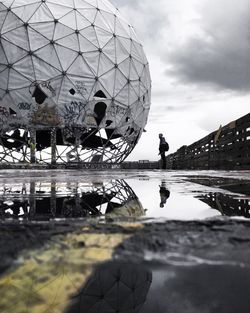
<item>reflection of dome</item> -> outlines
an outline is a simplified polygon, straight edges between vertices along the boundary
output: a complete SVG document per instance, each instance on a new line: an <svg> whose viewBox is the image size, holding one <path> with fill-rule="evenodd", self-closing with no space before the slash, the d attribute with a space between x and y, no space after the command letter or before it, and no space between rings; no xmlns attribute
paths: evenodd
<svg viewBox="0 0 250 313"><path fill-rule="evenodd" d="M50 141L46 141L46 134L42 136L41 131L54 127L58 129L57 144L71 146L67 152L58 151L58 162L76 160L99 162L120 162L128 155L136 144L146 124L150 105L150 97L151 83L148 63L141 45L133 29L108 0L78 0L44 1L15 0L11 1L0 1L0 106L0 125L5 132L18 128L26 129L32 127L40 131L37 137L38 145L41 150L50 146ZM3 142L5 148L17 149L14 144L10 147ZM23 139L24 144L28 143Z"/></svg>
<svg viewBox="0 0 250 313"><path fill-rule="evenodd" d="M137 196L128 184L123 180L114 180L114 181L103 183L78 183L76 188L75 182L64 184L59 182L43 183L36 184L35 182L14 185L8 184L0 185L0 217L5 218L25 218L33 220L47 220L55 218L73 218L98 216L107 214L112 217L138 217L143 216L145 212Z"/></svg>
<svg viewBox="0 0 250 313"><path fill-rule="evenodd" d="M147 270L140 265L120 263L106 263L108 264L101 265L88 280L84 288L73 298L72 303L68 310L65 312L70 313L95 313L99 312L104 313L136 313L140 312L142 307L146 300L146 298L152 282L152 273Z"/></svg>
<svg viewBox="0 0 250 313"><path fill-rule="evenodd" d="M136 196L136 198L129 200L123 204L119 206L114 207L110 206L108 210L105 212L107 213L109 217L140 217L145 215L145 211L143 207L138 198Z"/></svg>

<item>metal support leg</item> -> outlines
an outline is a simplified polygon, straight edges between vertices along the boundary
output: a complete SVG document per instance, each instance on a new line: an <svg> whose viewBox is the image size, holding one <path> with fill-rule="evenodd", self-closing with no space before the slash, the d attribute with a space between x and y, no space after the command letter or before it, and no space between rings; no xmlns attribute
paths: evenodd
<svg viewBox="0 0 250 313"><path fill-rule="evenodd" d="M50 203L51 213L54 218L56 215L56 181L52 180L51 183L51 196Z"/></svg>
<svg viewBox="0 0 250 313"><path fill-rule="evenodd" d="M31 164L37 163L36 162L36 131L33 127L30 131L30 160Z"/></svg>
<svg viewBox="0 0 250 313"><path fill-rule="evenodd" d="M33 181L31 181L30 184L30 191L29 198L30 206L30 210L29 215L30 213L31 219L36 213L36 183Z"/></svg>
<svg viewBox="0 0 250 313"><path fill-rule="evenodd" d="M51 165L56 165L56 143L57 145L56 140L56 128L52 128L51 133Z"/></svg>

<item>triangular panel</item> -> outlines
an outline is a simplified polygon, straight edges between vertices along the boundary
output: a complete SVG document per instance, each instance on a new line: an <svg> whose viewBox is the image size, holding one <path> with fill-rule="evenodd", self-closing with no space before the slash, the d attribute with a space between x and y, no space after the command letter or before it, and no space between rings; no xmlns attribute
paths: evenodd
<svg viewBox="0 0 250 313"><path fill-rule="evenodd" d="M116 79L115 84L114 95L116 96L120 91L128 82L126 77L117 69L116 72Z"/></svg>
<svg viewBox="0 0 250 313"><path fill-rule="evenodd" d="M2 26L1 33L4 34L4 33L16 28L23 25L23 22L17 17L12 13L8 13L8 14L5 20L3 25Z"/></svg>
<svg viewBox="0 0 250 313"><path fill-rule="evenodd" d="M97 6L92 6L94 5L88 3L87 1L81 0L74 0L75 4L75 7L79 9L94 9L92 8Z"/></svg>
<svg viewBox="0 0 250 313"><path fill-rule="evenodd" d="M62 46L56 45L55 44L55 48L57 52L63 71L67 71L67 70L69 67L74 61L77 58L78 54L77 52L73 51L72 50Z"/></svg>
<svg viewBox="0 0 250 313"><path fill-rule="evenodd" d="M43 36L37 31L36 31L29 27L28 29L29 41L31 51L34 51L49 44L51 42Z"/></svg>
<svg viewBox="0 0 250 313"><path fill-rule="evenodd" d="M42 35L49 40L52 40L53 38L54 30L55 26L54 22L43 22L45 23L40 23L30 24L31 28L35 30L40 34Z"/></svg>
<svg viewBox="0 0 250 313"><path fill-rule="evenodd" d="M93 72L91 70L82 56L78 56L74 62L70 67L67 72L69 73L67 74L76 75L82 77L89 77L93 78L95 77Z"/></svg>
<svg viewBox="0 0 250 313"><path fill-rule="evenodd" d="M99 77L106 73L112 69L115 69L114 64L110 59L105 56L105 54L101 53L100 55L98 71L98 77Z"/></svg>
<svg viewBox="0 0 250 313"><path fill-rule="evenodd" d="M116 38L113 37L102 49L102 51L115 65L117 61L116 54Z"/></svg>
<svg viewBox="0 0 250 313"><path fill-rule="evenodd" d="M98 49L98 47L94 45L87 39L80 34L79 34L78 38L80 46L80 51L82 52L86 52L97 51Z"/></svg>
<svg viewBox="0 0 250 313"><path fill-rule="evenodd" d="M104 85L105 87L108 92L110 98L112 98L116 95L114 93L115 89L116 73L116 69L112 69L114 70L111 70L100 77L99 80L103 87Z"/></svg>
<svg viewBox="0 0 250 313"><path fill-rule="evenodd" d="M31 83L31 81L27 79L22 75L18 72L13 69L10 69L9 76L9 80L8 89L18 89L26 87L29 87Z"/></svg>
<svg viewBox="0 0 250 313"><path fill-rule="evenodd" d="M34 72L32 58L31 56L26 56L26 57L15 63L13 67L17 72L22 73L22 75L26 77L26 78L32 82L35 81L35 77Z"/></svg>
<svg viewBox="0 0 250 313"><path fill-rule="evenodd" d="M78 52L80 50L79 45L79 43L77 35L75 33L73 34L58 40L56 42L61 45L68 48Z"/></svg>
<svg viewBox="0 0 250 313"><path fill-rule="evenodd" d="M67 15L65 15L61 18L59 20L60 23L75 30L77 29L76 19L76 15L74 10L70 11Z"/></svg>
<svg viewBox="0 0 250 313"><path fill-rule="evenodd" d="M33 60L35 71L36 80L46 81L58 76L60 76L62 73L58 70L45 62L42 60L38 58L34 57Z"/></svg>
<svg viewBox="0 0 250 313"><path fill-rule="evenodd" d="M100 54L97 50L97 52L85 53L83 55L85 60L92 70L94 74L95 75L97 76L98 75L98 71L99 63Z"/></svg>
<svg viewBox="0 0 250 313"><path fill-rule="evenodd" d="M35 12L32 16L29 21L29 23L38 23L42 20L43 22L54 21L54 18L50 11L46 5L42 4Z"/></svg>
<svg viewBox="0 0 250 313"><path fill-rule="evenodd" d="M41 4L41 2L34 2L36 3L26 5L22 6L19 6L15 8L12 8L12 12L20 18L23 22L27 22L32 16L39 7ZM27 4L27 2L25 3Z"/></svg>
<svg viewBox="0 0 250 313"><path fill-rule="evenodd" d="M61 71L62 71L62 68L56 52L54 46L55 45L50 44L42 48L37 51L36 52L36 56L40 58L44 61Z"/></svg>
<svg viewBox="0 0 250 313"><path fill-rule="evenodd" d="M90 24L94 23L95 18L97 13L97 9L95 8L91 8L93 9L79 9L78 12L85 18L90 22Z"/></svg>
<svg viewBox="0 0 250 313"><path fill-rule="evenodd" d="M6 10L1 12L0 13L0 30L4 22L7 15L7 11ZM1 2L0 4L1 6Z"/></svg>
<svg viewBox="0 0 250 313"><path fill-rule="evenodd" d="M27 31L25 27L19 27L17 28L12 30L4 34L3 37L4 38L11 42L13 42L18 46L26 50L29 50L29 44L28 40Z"/></svg>
<svg viewBox="0 0 250 313"><path fill-rule="evenodd" d="M9 69L5 69L5 70L1 72L0 79L0 88L4 90L8 89L8 81L9 73Z"/></svg>
<svg viewBox="0 0 250 313"><path fill-rule="evenodd" d="M91 26L91 22L88 20L82 15L78 12L76 12L76 21L77 29L80 30L87 27Z"/></svg>
<svg viewBox="0 0 250 313"><path fill-rule="evenodd" d="M61 1L58 2L60 3L54 3L47 1L47 5L49 9L53 15L55 19L59 19L63 17L63 16L67 14L71 11L72 11L72 8L65 6L61 5Z"/></svg>
<svg viewBox="0 0 250 313"><path fill-rule="evenodd" d="M97 38L99 45L100 48L102 48L113 38L113 34L111 34L111 33L101 29L99 27L95 27L95 31L96 31Z"/></svg>
<svg viewBox="0 0 250 313"><path fill-rule="evenodd" d="M88 27L80 31L80 34L84 37L88 39L91 43L97 47L98 47L98 43L95 30L94 27L90 26L91 27Z"/></svg>
<svg viewBox="0 0 250 313"><path fill-rule="evenodd" d="M61 1L55 0L48 0L48 2L53 3L59 4L57 3L59 2L61 6L64 6L70 8L74 8L74 0L59 0Z"/></svg>
<svg viewBox="0 0 250 313"><path fill-rule="evenodd" d="M16 62L18 60L24 57L27 53L26 51L7 41L3 39L2 38L1 42L9 63L12 64Z"/></svg>
<svg viewBox="0 0 250 313"><path fill-rule="evenodd" d="M67 37L67 36L75 33L76 32L72 29L58 22L57 24L56 22L54 33L53 40L57 40L61 38Z"/></svg>
<svg viewBox="0 0 250 313"><path fill-rule="evenodd" d="M108 26L110 31L113 33L115 32L115 27L116 19L115 15L107 12L101 11L100 12L100 13L105 21L105 22Z"/></svg>

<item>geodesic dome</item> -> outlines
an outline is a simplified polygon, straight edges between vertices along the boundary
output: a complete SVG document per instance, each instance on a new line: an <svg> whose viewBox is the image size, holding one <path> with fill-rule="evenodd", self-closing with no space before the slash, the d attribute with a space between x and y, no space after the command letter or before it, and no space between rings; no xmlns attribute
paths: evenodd
<svg viewBox="0 0 250 313"><path fill-rule="evenodd" d="M36 161L50 161L50 132L52 128L56 133L57 152L56 162L76 161L97 162L122 162L133 149L139 139L146 124L150 106L151 92L151 84L148 61L132 26L128 24L115 7L106 0L0 0L0 121L2 150L0 152L0 160L12 162L29 160L31 152L29 144L32 130L36 130Z"/></svg>

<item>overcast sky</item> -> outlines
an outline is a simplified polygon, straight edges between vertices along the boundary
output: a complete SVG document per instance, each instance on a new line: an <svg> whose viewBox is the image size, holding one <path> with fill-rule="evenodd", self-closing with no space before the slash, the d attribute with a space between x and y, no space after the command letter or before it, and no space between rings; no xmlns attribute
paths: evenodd
<svg viewBox="0 0 250 313"><path fill-rule="evenodd" d="M110 0L115 5L134 27L144 47L150 66L153 86L151 111L146 129L138 145L128 160L148 159L153 160L158 159L158 134L162 131L170 145L170 153L175 151L184 144L190 144L231 121L236 119L250 112L250 0L244 0L141 0Z"/></svg>

